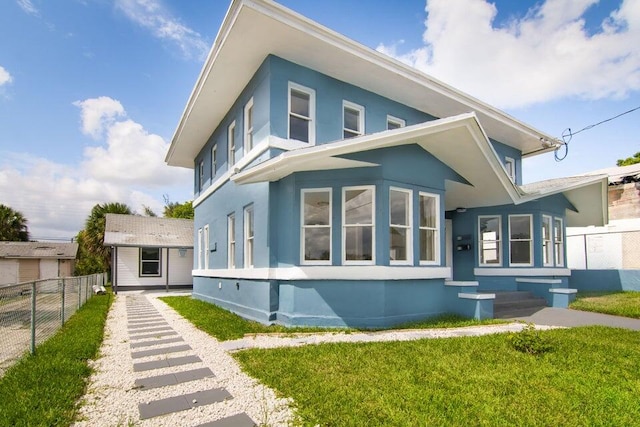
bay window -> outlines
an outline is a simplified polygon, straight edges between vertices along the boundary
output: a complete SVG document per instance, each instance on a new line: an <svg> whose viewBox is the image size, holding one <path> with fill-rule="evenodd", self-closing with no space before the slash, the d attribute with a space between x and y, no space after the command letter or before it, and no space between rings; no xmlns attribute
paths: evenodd
<svg viewBox="0 0 640 427"><path fill-rule="evenodd" d="M542 219L542 240L543 262L543 266L553 266L554 260L553 261L552 230L552 217L543 214Z"/></svg>
<svg viewBox="0 0 640 427"><path fill-rule="evenodd" d="M342 246L343 262L347 264L374 264L375 260L374 254L375 248L375 186L361 186L359 187L347 187L343 188L342 197L342 215L343 219Z"/></svg>
<svg viewBox="0 0 640 427"><path fill-rule="evenodd" d="M412 262L412 205L411 201L413 193L409 190L395 188L391 188L389 195L389 204L390 242L390 263L395 264L401 263L406 264Z"/></svg>
<svg viewBox="0 0 640 427"><path fill-rule="evenodd" d="M420 192L419 195L419 216L420 264L437 264L440 262L439 255L440 240L439 235L440 224L439 195Z"/></svg>
<svg viewBox="0 0 640 427"><path fill-rule="evenodd" d="M332 202L331 204L332 193L331 189L303 189L301 193L301 229L301 264L331 264L331 232Z"/></svg>
<svg viewBox="0 0 640 427"><path fill-rule="evenodd" d="M533 251L532 230L532 215L509 215L509 233L510 265L517 265L528 266L533 265L533 259L532 255Z"/></svg>
<svg viewBox="0 0 640 427"><path fill-rule="evenodd" d="M564 245L563 226L563 222L561 218L554 218L554 233L555 265L559 267L564 267Z"/></svg>

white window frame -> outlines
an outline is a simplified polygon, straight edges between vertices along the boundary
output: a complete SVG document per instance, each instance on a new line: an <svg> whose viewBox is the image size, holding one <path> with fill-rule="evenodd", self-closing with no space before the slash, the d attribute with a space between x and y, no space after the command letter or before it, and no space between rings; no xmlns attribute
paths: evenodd
<svg viewBox="0 0 640 427"><path fill-rule="evenodd" d="M529 267L534 265L534 252L533 250L535 241L533 231L533 215L529 214L512 214L508 216L509 249L509 266L525 267ZM529 231L530 239L513 239L511 231L511 219L518 217L529 217ZM511 246L512 242L529 242L529 263L516 263L511 261L511 254L512 250Z"/></svg>
<svg viewBox="0 0 640 427"><path fill-rule="evenodd" d="M244 125L244 138L243 142L245 154L249 153L254 146L254 121L255 117L254 110L254 101L253 97L245 104L244 111L243 119ZM251 123L249 126L249 121Z"/></svg>
<svg viewBox="0 0 640 427"><path fill-rule="evenodd" d="M236 139L235 134L236 124L235 120L228 126L227 135L227 160L230 171L235 163L235 154L236 148L235 143Z"/></svg>
<svg viewBox="0 0 640 427"><path fill-rule="evenodd" d="M390 130L389 124L393 123L394 124L398 125L399 128L405 127L406 123L404 119L402 119L389 115L387 115L387 130Z"/></svg>
<svg viewBox="0 0 640 427"><path fill-rule="evenodd" d="M154 247L139 247L139 277L162 277L162 248ZM148 274L143 273L143 262L152 262L157 263L158 267L158 273ZM144 249L154 249L158 251L158 260L144 260L142 255Z"/></svg>
<svg viewBox="0 0 640 427"><path fill-rule="evenodd" d="M342 112L343 110L342 119L343 139L360 136L365 134L365 108L362 106L346 100L343 100L343 105ZM358 130L346 129L344 117L346 108L347 109L358 111L359 115L358 120ZM344 136L345 131L354 135L347 137Z"/></svg>
<svg viewBox="0 0 640 427"><path fill-rule="evenodd" d="M376 189L375 185L365 185L361 186L351 186L342 188L342 201L341 205L342 215L342 230L341 234L342 254L342 261L343 265L375 265L376 255L376 220L375 215L376 193ZM350 190L372 190L371 224L346 224L346 214L345 210L346 200L346 192ZM372 260L346 260L346 244L347 228L352 227L363 227L361 226L371 227L372 231Z"/></svg>
<svg viewBox="0 0 640 427"><path fill-rule="evenodd" d="M203 255L202 257L203 247L203 228L199 228L198 231L198 249L197 268L198 270L202 269L202 263Z"/></svg>
<svg viewBox="0 0 640 427"><path fill-rule="evenodd" d="M548 215L542 215L541 231L542 247L542 259L544 267L550 267L554 266L554 255L553 218ZM547 236L545 236L545 222L548 227L548 232Z"/></svg>
<svg viewBox="0 0 640 427"><path fill-rule="evenodd" d="M227 216L227 269L236 269L236 255L235 224L235 213L232 213Z"/></svg>
<svg viewBox="0 0 640 427"><path fill-rule="evenodd" d="M311 145L315 145L315 114L316 116L315 107L315 90L298 84L293 82L288 82L288 105L287 138L291 140L290 131L291 126L290 123L291 116L308 121L309 125L308 144ZM309 118L292 112L291 107L291 99L292 91L300 92L309 95Z"/></svg>
<svg viewBox="0 0 640 427"><path fill-rule="evenodd" d="M204 160L199 161L198 169L198 173L199 177L198 188L199 191L202 191L204 187Z"/></svg>
<svg viewBox="0 0 640 427"><path fill-rule="evenodd" d="M217 171L217 143L212 146L211 153L211 176L212 180L215 176Z"/></svg>
<svg viewBox="0 0 640 427"><path fill-rule="evenodd" d="M333 244L332 213L333 204L332 201L332 188L325 188L301 189L300 208L300 222L301 226L300 233L300 265L331 265L333 252L332 249ZM310 193L329 193L329 225L305 225L304 208L305 196ZM329 260L305 260L305 231L308 229L319 229L321 228L329 229Z"/></svg>
<svg viewBox="0 0 640 427"><path fill-rule="evenodd" d="M430 197L435 199L436 205L436 227L423 227L420 221L418 224L419 230L429 230L434 231L435 235L434 242L435 240L435 246L434 250L435 256L435 261L424 260L420 259L420 265L440 265L441 261L441 246L440 242L441 230L440 205L440 195L434 193L424 192L420 191L419 194L419 202L420 202L420 197ZM418 219L421 219L420 212L418 212ZM420 203L418 209L422 208ZM422 252L420 247L420 254Z"/></svg>
<svg viewBox="0 0 640 427"><path fill-rule="evenodd" d="M397 187L389 187L389 257L390 265L413 265L413 190ZM406 194L408 196L407 217L408 215L407 221L409 223L405 225L401 224L393 224L391 221L391 194L393 191ZM406 233L406 248L407 260L391 260L391 228L397 228L404 229Z"/></svg>
<svg viewBox="0 0 640 427"><path fill-rule="evenodd" d="M565 253L565 244L563 222L562 218L555 217L553 223L553 227L554 261L556 267L564 267L565 265L564 259ZM559 223L559 228L560 234L556 233L556 223Z"/></svg>
<svg viewBox="0 0 640 427"><path fill-rule="evenodd" d="M208 224L203 227L203 244L204 242L203 249L203 263L204 269L209 269L209 260L210 248L209 237L210 239L209 230L209 224Z"/></svg>
<svg viewBox="0 0 640 427"><path fill-rule="evenodd" d="M244 207L244 258L243 260L244 264L244 268L254 268L255 242L254 237L255 231L255 224L254 207L252 203L251 205ZM250 223L253 223L254 228L252 231L249 226Z"/></svg>
<svg viewBox="0 0 640 427"><path fill-rule="evenodd" d="M505 160L504 167L508 175L512 182L516 182L516 160L510 157L505 157Z"/></svg>
<svg viewBox="0 0 640 427"><path fill-rule="evenodd" d="M502 215L479 215L477 225L478 247L478 265L482 267L502 267L503 254L502 245L503 238L502 225ZM486 242L495 242L496 247L492 248L484 249L483 242L485 242L483 238L482 233L480 226L481 221L486 218L498 218L498 238L494 240L486 240ZM482 250L491 250L496 248L498 257L498 263L492 263L482 262Z"/></svg>

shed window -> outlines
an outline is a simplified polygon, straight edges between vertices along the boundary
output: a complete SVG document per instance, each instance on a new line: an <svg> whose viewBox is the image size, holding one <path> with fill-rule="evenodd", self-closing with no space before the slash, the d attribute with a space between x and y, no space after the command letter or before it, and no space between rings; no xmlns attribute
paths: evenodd
<svg viewBox="0 0 640 427"><path fill-rule="evenodd" d="M160 267L161 263L161 248L140 248L140 276L154 276L158 277L161 276L161 271Z"/></svg>

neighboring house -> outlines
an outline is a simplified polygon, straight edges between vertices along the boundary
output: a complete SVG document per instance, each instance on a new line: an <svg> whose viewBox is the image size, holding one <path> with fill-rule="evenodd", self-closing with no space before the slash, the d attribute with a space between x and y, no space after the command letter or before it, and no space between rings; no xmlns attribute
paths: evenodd
<svg viewBox="0 0 640 427"><path fill-rule="evenodd" d="M567 306L569 270L565 262L565 226L606 223L606 177L575 177L522 186L522 158L551 151L549 136L499 110L380 53L359 44L292 11L268 0L233 1L181 118L165 161L170 165L194 169L196 255L193 296L265 323L382 326L453 312L475 317L492 317L494 293L477 292L532 289L551 304Z"/></svg>
<svg viewBox="0 0 640 427"><path fill-rule="evenodd" d="M112 247L112 270L111 274L114 290L157 289L192 287L193 245L193 220L115 214L106 214L104 245Z"/></svg>
<svg viewBox="0 0 640 427"><path fill-rule="evenodd" d="M77 243L24 242L4 242L0 243L0 285L18 283L43 279L72 276L78 247Z"/></svg>

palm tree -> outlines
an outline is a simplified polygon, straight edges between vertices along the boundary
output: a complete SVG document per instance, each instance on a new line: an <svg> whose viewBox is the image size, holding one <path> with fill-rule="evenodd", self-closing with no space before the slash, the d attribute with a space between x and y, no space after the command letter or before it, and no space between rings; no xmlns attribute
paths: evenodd
<svg viewBox="0 0 640 427"><path fill-rule="evenodd" d="M14 210L8 206L0 203L0 241L29 241L29 233L27 224L27 220L22 213Z"/></svg>

